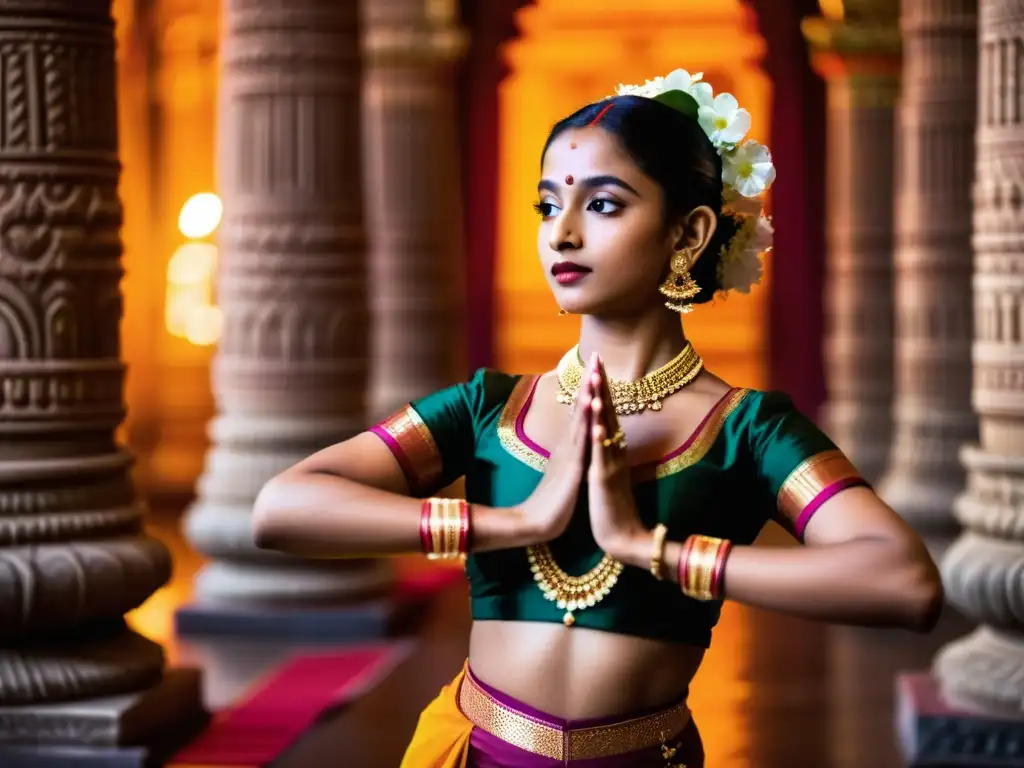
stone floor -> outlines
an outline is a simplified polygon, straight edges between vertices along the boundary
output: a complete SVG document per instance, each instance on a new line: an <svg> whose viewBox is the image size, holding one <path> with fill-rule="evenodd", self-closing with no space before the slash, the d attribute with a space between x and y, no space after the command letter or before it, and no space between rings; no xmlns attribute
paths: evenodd
<svg viewBox="0 0 1024 768"><path fill-rule="evenodd" d="M929 636L824 626L728 604L715 634L713 646L693 686L691 704L706 745L708 768L896 768L903 765L895 745L893 725L893 677L898 670L926 668L938 646L970 629L949 611L936 631ZM316 726L273 765L283 768L387 768L397 766L420 709L457 671L466 655L468 623L465 591L456 588L435 601L417 632L420 641L414 653L389 679L364 698ZM179 642L173 635L173 610L189 599L191 579L201 562L179 535L175 518L154 520L151 529L173 549L176 566L173 581L128 618L137 630L166 645L171 664L201 664L206 672L206 700L215 708L230 703L292 649L274 645L211 643L200 645Z"/></svg>

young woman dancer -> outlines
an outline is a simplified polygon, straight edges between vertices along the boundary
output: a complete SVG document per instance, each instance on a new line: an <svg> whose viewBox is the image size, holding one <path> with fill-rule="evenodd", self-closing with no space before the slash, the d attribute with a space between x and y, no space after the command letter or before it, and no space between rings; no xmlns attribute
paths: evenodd
<svg viewBox="0 0 1024 768"><path fill-rule="evenodd" d="M703 750L686 702L687 689L710 643L723 598L824 621L928 630L936 619L943 595L938 572L918 537L874 494L843 454L781 393L735 388L706 370L680 325L679 315L725 291L747 292L759 278L772 231L760 201L775 175L767 148L744 138L750 117L729 94L716 95L700 77L679 70L579 110L555 125L544 148L538 194L540 260L560 307L582 318L579 342L552 371L536 376L480 370L469 381L415 401L366 433L318 452L268 482L257 502L253 519L258 545L315 557L424 551L431 557L466 557L473 623L468 664L422 715L402 767L536 768L565 765L593 768L703 766ZM769 518L781 523L806 546L795 548L750 547ZM464 475L467 500L436 498L432 495Z"/></svg>

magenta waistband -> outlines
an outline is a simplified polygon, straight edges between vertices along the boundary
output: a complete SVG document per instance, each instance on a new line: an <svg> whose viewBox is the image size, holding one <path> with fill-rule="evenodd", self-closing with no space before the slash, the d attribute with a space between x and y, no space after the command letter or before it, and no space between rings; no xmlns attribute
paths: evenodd
<svg viewBox="0 0 1024 768"><path fill-rule="evenodd" d="M460 711L474 724L469 743L468 765L474 768L554 768L559 765L574 768L637 768L660 765L677 756L686 758L682 764L698 768L703 765L703 754L699 738L684 702L611 717L572 720L556 717L528 705L479 680L468 667L458 694Z"/></svg>

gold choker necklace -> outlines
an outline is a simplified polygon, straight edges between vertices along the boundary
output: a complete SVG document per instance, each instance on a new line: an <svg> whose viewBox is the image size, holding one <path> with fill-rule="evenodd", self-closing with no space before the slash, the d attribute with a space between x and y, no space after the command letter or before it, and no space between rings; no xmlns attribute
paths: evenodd
<svg viewBox="0 0 1024 768"><path fill-rule="evenodd" d="M638 413L648 409L656 411L662 409L662 400L691 383L703 369L703 361L689 342L677 356L660 368L634 381L618 381L609 379L608 383L615 411L619 415ZM556 396L559 403L574 404L585 369L577 345L563 356L557 367L558 392Z"/></svg>

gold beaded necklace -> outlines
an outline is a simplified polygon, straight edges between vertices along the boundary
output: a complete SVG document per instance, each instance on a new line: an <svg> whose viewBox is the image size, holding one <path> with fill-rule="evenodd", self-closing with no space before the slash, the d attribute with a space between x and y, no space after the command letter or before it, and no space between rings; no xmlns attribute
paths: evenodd
<svg viewBox="0 0 1024 768"><path fill-rule="evenodd" d="M638 379L630 381L620 381L609 379L608 383L615 411L619 416L641 412L647 409L657 411L661 409L663 400L692 382L703 369L703 361L688 341L683 350L674 358L658 369ZM575 401L585 369L577 345L563 356L557 367L558 392L555 397L559 403L571 404Z"/></svg>
<svg viewBox="0 0 1024 768"><path fill-rule="evenodd" d="M555 561L546 543L527 547L527 555L535 581L547 600L555 602L558 608L565 611L562 620L566 626L572 626L575 622L574 612L593 606L604 599L617 582L623 570L623 564L605 554L596 566L582 576L571 576L561 569Z"/></svg>

